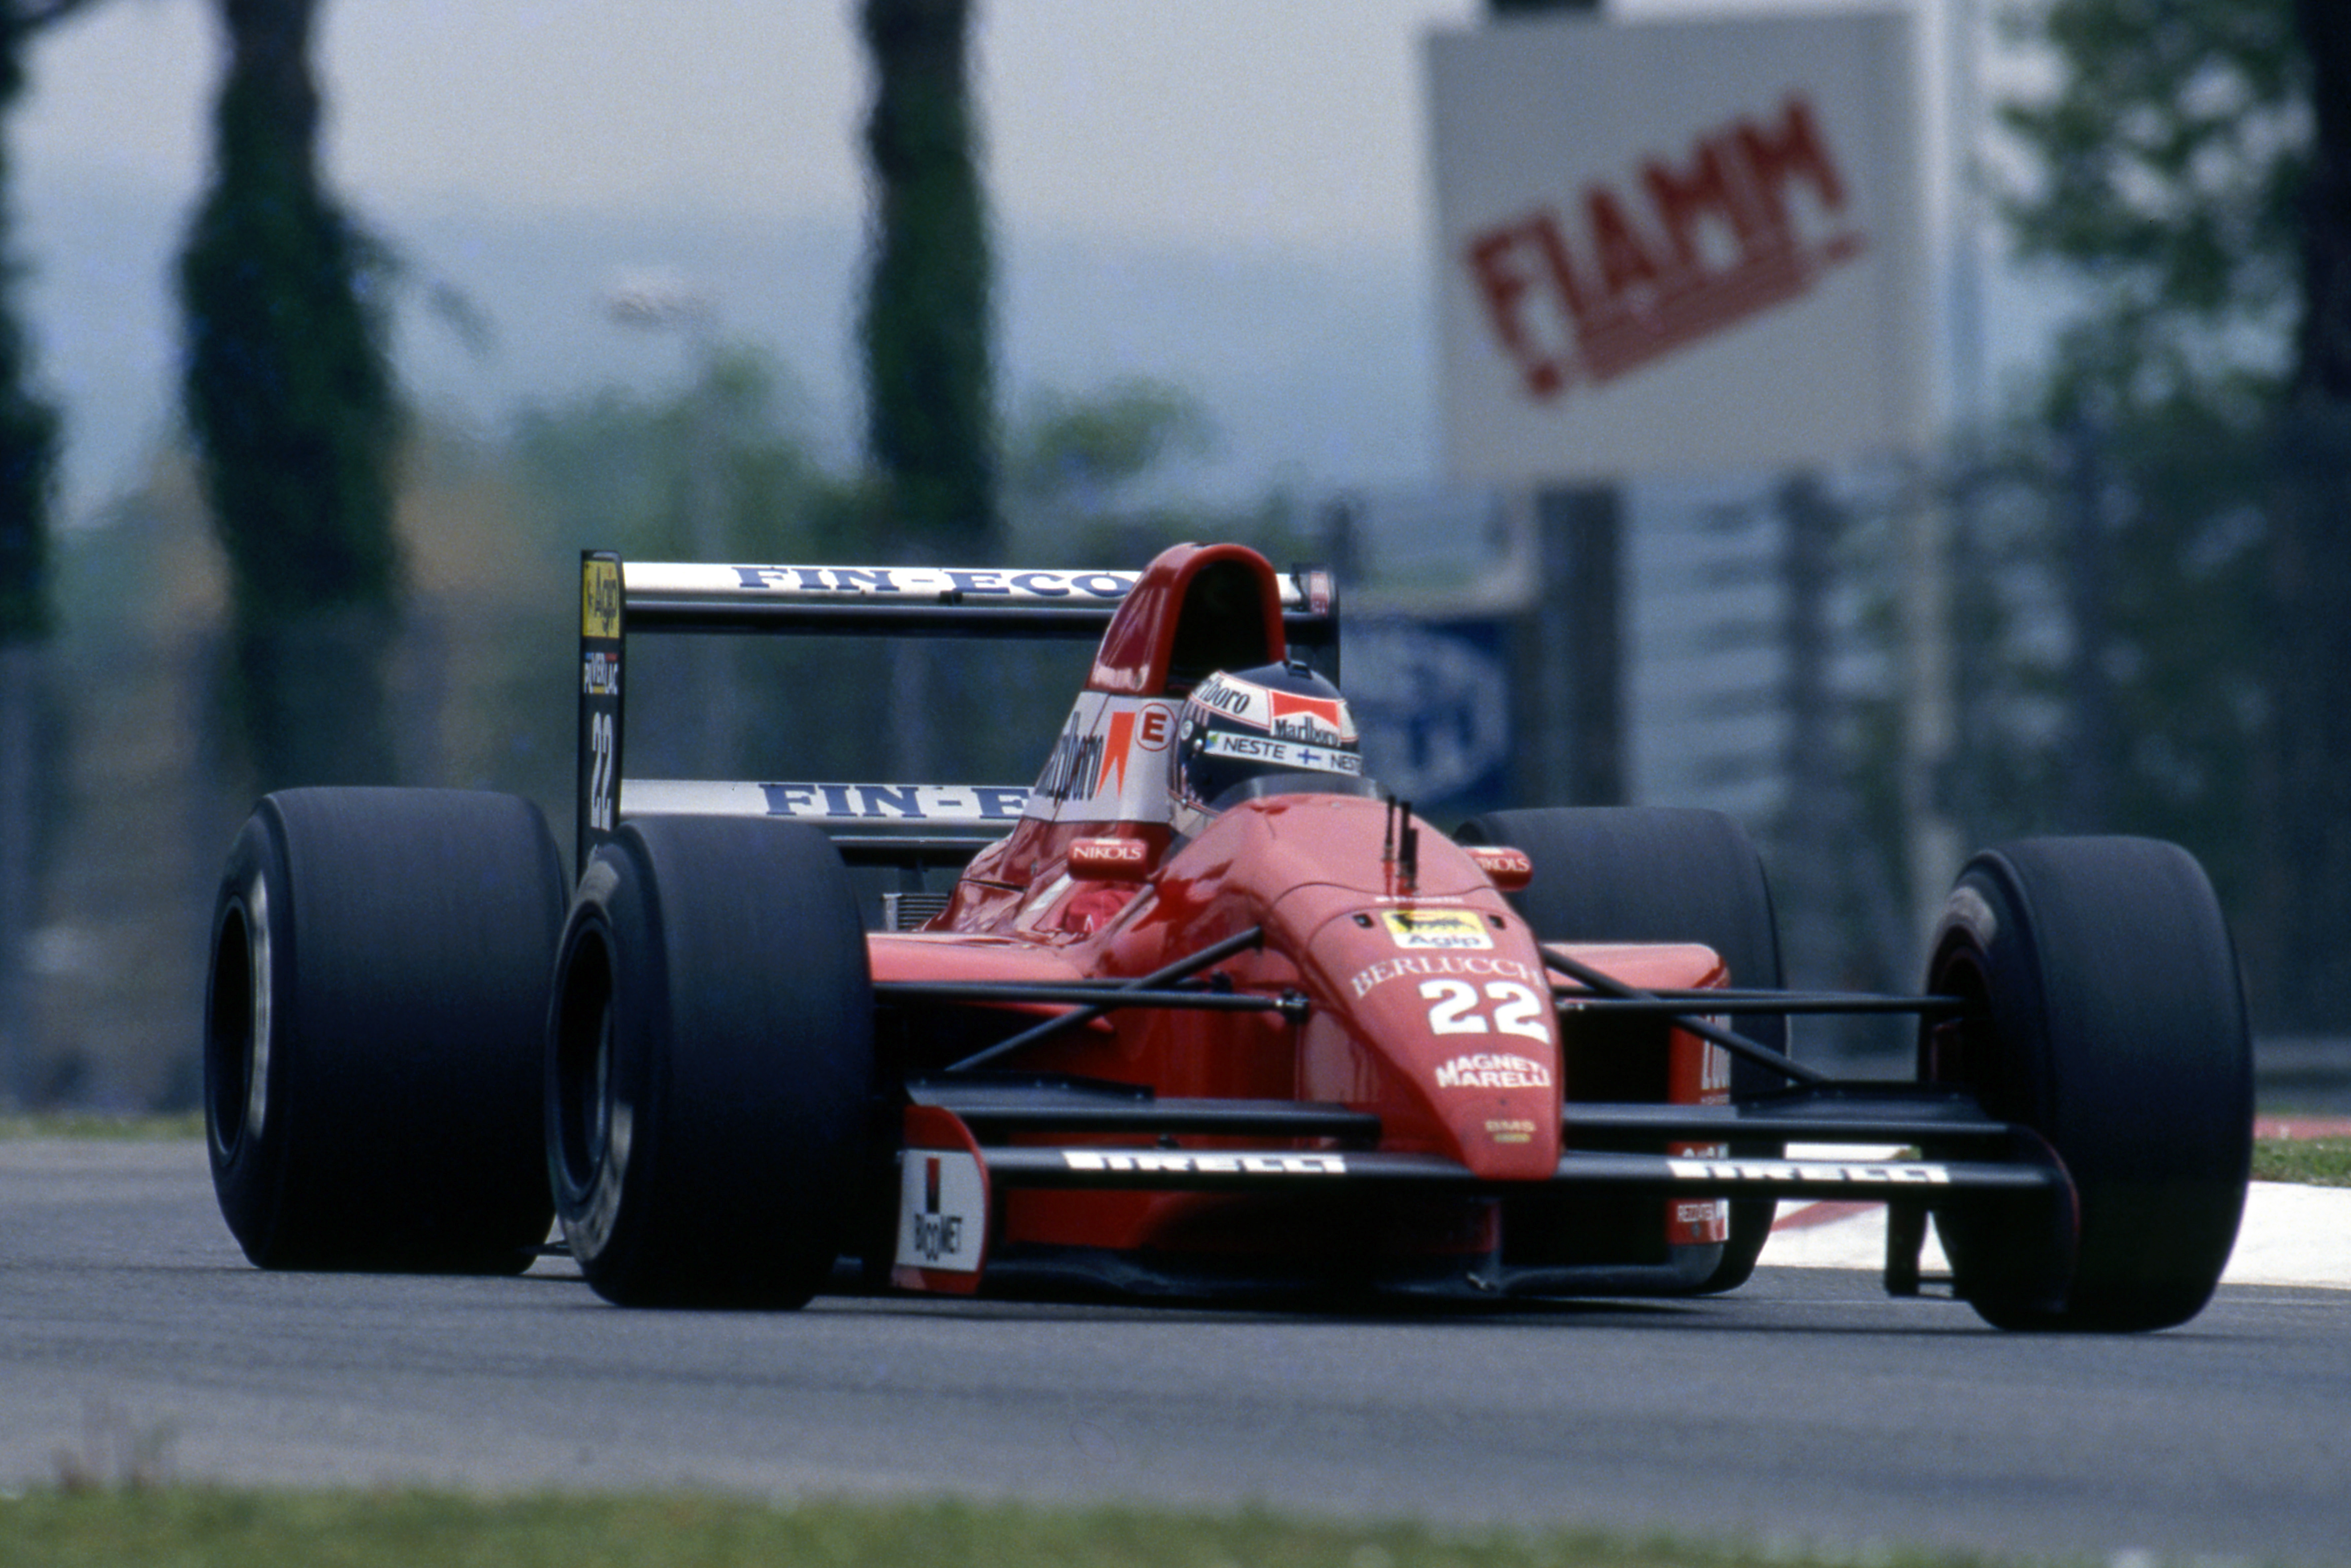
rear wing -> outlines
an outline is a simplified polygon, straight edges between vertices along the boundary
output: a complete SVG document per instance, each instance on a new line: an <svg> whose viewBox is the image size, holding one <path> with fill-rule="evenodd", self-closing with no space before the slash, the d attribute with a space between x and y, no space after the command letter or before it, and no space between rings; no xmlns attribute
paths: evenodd
<svg viewBox="0 0 2351 1568"><path fill-rule="evenodd" d="M582 606L575 846L580 870L627 815L733 815L792 817L819 825L852 864L958 867L1021 816L1029 785L874 784L631 780L624 777L623 668L627 637L648 634L776 634L1099 639L1140 572L820 566L745 566L626 562L611 552L586 551L581 556ZM1315 653L1318 668L1337 675L1339 617L1336 588L1326 570L1302 566L1276 576L1287 639Z"/></svg>

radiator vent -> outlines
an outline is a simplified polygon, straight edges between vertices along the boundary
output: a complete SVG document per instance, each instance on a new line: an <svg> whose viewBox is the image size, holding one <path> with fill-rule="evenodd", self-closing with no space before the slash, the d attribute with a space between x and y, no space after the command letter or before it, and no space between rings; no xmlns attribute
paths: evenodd
<svg viewBox="0 0 2351 1568"><path fill-rule="evenodd" d="M885 891L882 895L884 930L904 931L917 929L947 908L953 895L946 893Z"/></svg>

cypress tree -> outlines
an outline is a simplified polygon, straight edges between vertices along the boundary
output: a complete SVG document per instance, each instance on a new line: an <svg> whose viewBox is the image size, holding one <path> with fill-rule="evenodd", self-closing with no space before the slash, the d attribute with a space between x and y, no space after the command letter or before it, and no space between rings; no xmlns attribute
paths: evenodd
<svg viewBox="0 0 2351 1568"><path fill-rule="evenodd" d="M22 273L13 248L14 209L9 198L10 162L5 136L0 136L0 645L43 640L51 628L46 591L48 509L52 500L59 441L59 415L30 387L31 349L14 306ZM26 55L36 34L85 5L89 0L0 0L0 126L5 126L27 83Z"/></svg>
<svg viewBox="0 0 2351 1568"><path fill-rule="evenodd" d="M53 627L47 587L49 511L53 499L61 426L57 410L31 387L31 348L16 311L21 271L15 257L7 141L0 129L0 1100L29 1104L47 1092L34 1046L30 978L19 962L26 939L42 919L42 875L59 758L54 741L47 642ZM27 54L37 33L84 5L89 0L0 0L0 128L4 128L27 84Z"/></svg>
<svg viewBox="0 0 2351 1568"><path fill-rule="evenodd" d="M370 293L381 281L377 251L325 190L316 162L320 105L308 58L318 0L219 0L230 53L215 114L213 176L181 257L179 282L184 318L183 393L208 507L230 568L233 668L247 744L265 787L300 783L386 781L392 763L382 708L383 666L401 587L390 476L398 421L381 307Z"/></svg>
<svg viewBox="0 0 2351 1568"><path fill-rule="evenodd" d="M2288 1028L2342 1035L2351 1010L2351 706L2343 697L2351 671L2351 16L2338 0L2295 0L2294 15L2306 67L2312 119L2308 171L2298 193L2300 313L2282 425L2283 496L2271 556L2271 610L2278 634L2272 643L2276 802L2267 817L2276 928L2291 958L2277 979L2276 1014Z"/></svg>
<svg viewBox="0 0 2351 1568"><path fill-rule="evenodd" d="M877 78L865 139L874 186L868 285L861 324L867 386L869 452L887 488L887 505L906 546L919 553L949 547L980 558L994 544L997 481L989 342L990 266L967 66L971 0L864 0L861 22Z"/></svg>

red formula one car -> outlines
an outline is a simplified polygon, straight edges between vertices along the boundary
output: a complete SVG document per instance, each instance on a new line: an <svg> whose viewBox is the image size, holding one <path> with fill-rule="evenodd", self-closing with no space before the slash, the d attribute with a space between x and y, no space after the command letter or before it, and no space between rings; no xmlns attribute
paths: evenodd
<svg viewBox="0 0 2351 1568"><path fill-rule="evenodd" d="M1722 1292L1750 1275L1781 1198L1883 1199L1890 1208L1887 1288L1915 1294L1931 1215L1959 1295L2000 1326L2148 1330L2193 1317L2220 1277L2242 1209L2250 1147L2251 1053L2231 941L2201 871L2171 846L2117 838L2028 840L1977 856L1952 893L1918 996L1802 995L1782 991L1771 897L1758 856L1729 819L1692 810L1500 811L1442 836L1368 777L1338 685L1338 606L1328 578L1227 545L1170 549L1139 574L672 566L583 559L578 885L569 895L540 814L513 797L438 791L298 790L263 800L235 845L218 899L206 1024L207 1126L223 1214L261 1266L518 1270L541 1251L552 1211L589 1284L622 1304L799 1304L835 1282L925 1292L1074 1291L1182 1298L1381 1291L1470 1298ZM1033 787L628 779L622 699L630 638L675 630L1099 638L1090 672ZM1835 1011L1917 1014L1917 1081L1832 1081L1786 1053L1789 1017ZM893 867L899 888L860 903L853 877Z"/></svg>

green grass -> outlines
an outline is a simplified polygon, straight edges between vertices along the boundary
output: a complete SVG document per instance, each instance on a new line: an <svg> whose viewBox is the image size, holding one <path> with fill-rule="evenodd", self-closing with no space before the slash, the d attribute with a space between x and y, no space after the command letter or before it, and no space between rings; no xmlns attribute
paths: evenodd
<svg viewBox="0 0 2351 1568"><path fill-rule="evenodd" d="M2351 1188L2351 1137L2294 1139L2259 1139L2255 1145L2252 1174L2255 1180Z"/></svg>
<svg viewBox="0 0 2351 1568"><path fill-rule="evenodd" d="M1962 1554L1889 1550L1822 1556L1780 1545L1713 1544L1659 1537L1626 1538L1588 1533L1443 1532L1416 1524L1354 1525L1303 1521L1254 1510L1212 1516L1118 1508L1075 1511L953 1502L769 1504L705 1496L525 1497L503 1501L434 1492L259 1492L172 1489L38 1491L0 1503L0 1564L145 1564L185 1568L282 1563L325 1568L698 1568L752 1563L818 1568L1794 1568L1865 1561L1873 1568L1959 1568L1989 1560Z"/></svg>
<svg viewBox="0 0 2351 1568"><path fill-rule="evenodd" d="M119 1115L92 1112L47 1112L0 1115L0 1138L28 1138L151 1140L198 1138L204 1135L204 1124L201 1111L165 1115L142 1114Z"/></svg>

